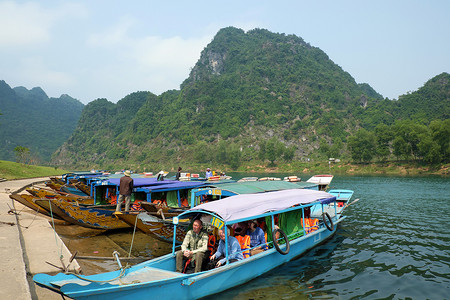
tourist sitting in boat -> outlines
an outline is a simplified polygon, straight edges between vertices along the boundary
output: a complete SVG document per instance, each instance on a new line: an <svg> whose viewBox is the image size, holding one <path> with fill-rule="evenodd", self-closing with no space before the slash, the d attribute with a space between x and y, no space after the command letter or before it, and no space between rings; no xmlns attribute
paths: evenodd
<svg viewBox="0 0 450 300"><path fill-rule="evenodd" d="M240 260L244 259L239 242L235 237L229 235L228 233L228 261L231 263ZM226 263L225 250L225 233L224 229L219 229L219 235L220 239L218 248L216 252L212 255L210 259L214 261L218 261L215 264L217 268Z"/></svg>
<svg viewBox="0 0 450 300"><path fill-rule="evenodd" d="M182 273L185 269L186 263L182 262L186 261L190 264L194 264L195 266L194 272L199 272L201 271L206 251L208 250L208 236L207 232L203 230L203 225L200 219L196 219L193 224L193 229L188 231L181 246L181 250L177 251L176 256L176 271Z"/></svg>
<svg viewBox="0 0 450 300"><path fill-rule="evenodd" d="M240 247L242 251L243 257L246 258L250 257L250 248L251 250L250 241L250 237L247 233L247 222L242 222L244 223L236 223L239 224L234 230L234 236L238 241L240 245Z"/></svg>
<svg viewBox="0 0 450 300"><path fill-rule="evenodd" d="M250 238L250 248L251 246L250 255L253 255L252 256L261 252L262 252L267 249L266 241L265 237L264 232L258 225L258 224L257 220L252 220L248 222L248 229L246 233Z"/></svg>

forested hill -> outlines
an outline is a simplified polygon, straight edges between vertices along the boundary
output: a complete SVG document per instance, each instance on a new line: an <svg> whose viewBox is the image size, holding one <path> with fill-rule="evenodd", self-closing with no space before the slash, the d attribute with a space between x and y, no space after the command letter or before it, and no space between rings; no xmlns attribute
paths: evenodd
<svg viewBox="0 0 450 300"><path fill-rule="evenodd" d="M63 95L58 98L49 98L41 88L37 87L30 90L23 87L17 87L13 89L4 81L0 79L0 160L9 160L14 161L16 158L14 150L17 146L29 149L29 151L26 156L26 162L43 163L50 160L52 153L66 141L75 129L77 123L84 105L80 102L67 95Z"/></svg>
<svg viewBox="0 0 450 300"><path fill-rule="evenodd" d="M237 28L229 27L219 31L211 43L205 47L187 79L182 84L179 90L168 91L157 97L148 91L133 93L115 104L101 98L85 106L79 125L73 135L54 155L54 161L61 164L91 167L97 164L107 168L126 165L138 168L158 169L163 166L218 164L236 167L243 163L256 160L267 161L302 159L326 154L318 150L323 145L337 150L339 155L345 155L347 137L361 127L375 127L377 122L391 124L399 119L413 117L404 114L403 103L416 101L411 99L412 95L406 95L397 101L386 100L366 83L357 84L353 77L336 64L320 49L310 45L297 36L273 33L263 29L257 29L246 32ZM422 105L410 113L417 117L423 108L429 107L427 103L435 100L433 94L418 95ZM429 119L443 117L426 112ZM447 79L449 74L443 73L442 78ZM448 92L448 85L443 89Z"/></svg>

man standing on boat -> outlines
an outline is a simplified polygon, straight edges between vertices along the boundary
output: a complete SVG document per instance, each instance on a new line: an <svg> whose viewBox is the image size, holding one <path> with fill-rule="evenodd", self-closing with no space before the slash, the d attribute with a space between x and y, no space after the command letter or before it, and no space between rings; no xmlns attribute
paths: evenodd
<svg viewBox="0 0 450 300"><path fill-rule="evenodd" d="M181 246L181 250L177 251L176 256L176 271L181 273L183 270L183 257L190 261L195 263L195 268L194 272L201 272L203 260L208 246L208 235L206 231L202 230L203 228L201 220L198 219L193 222L193 229L188 231Z"/></svg>
<svg viewBox="0 0 450 300"><path fill-rule="evenodd" d="M207 180L208 178L213 176L212 172L210 168L207 168L206 170L205 177Z"/></svg>
<svg viewBox="0 0 450 300"><path fill-rule="evenodd" d="M116 210L117 212L121 211L121 206L125 197L125 212L129 212L130 205L131 195L133 187L133 180L131 177L131 172L127 170L127 171L124 172L124 176L120 178L119 191L119 196L117 201Z"/></svg>

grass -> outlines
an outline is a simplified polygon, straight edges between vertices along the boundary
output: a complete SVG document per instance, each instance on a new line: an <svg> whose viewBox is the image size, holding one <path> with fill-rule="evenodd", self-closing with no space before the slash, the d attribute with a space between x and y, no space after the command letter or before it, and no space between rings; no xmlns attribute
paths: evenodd
<svg viewBox="0 0 450 300"><path fill-rule="evenodd" d="M53 176L61 175L68 172L68 171L53 167L29 165L7 161L0 160L0 178L6 179L8 180L30 178Z"/></svg>

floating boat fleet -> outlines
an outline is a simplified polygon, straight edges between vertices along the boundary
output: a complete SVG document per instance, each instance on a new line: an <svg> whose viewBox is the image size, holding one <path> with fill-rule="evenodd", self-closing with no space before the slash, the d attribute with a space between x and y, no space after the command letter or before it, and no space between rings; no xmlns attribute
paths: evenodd
<svg viewBox="0 0 450 300"><path fill-rule="evenodd" d="M123 299L131 297L144 297L150 294L154 297L164 297L168 299L195 299L214 294L246 282L300 255L331 237L336 231L337 225L345 219L344 209L358 200L351 201L353 190L332 190L326 191L333 177L329 175L317 175L304 182L293 176L281 180L269 178L234 181L229 177L211 180L199 180L197 176L186 176L182 181L170 180L160 181L154 176L147 174L133 177L132 211L126 212L115 212L115 202L117 198L120 175L109 175L87 172L64 174L61 178L50 178L45 187L29 187L23 194L11 194L11 198L47 216L64 220L73 224L94 229L107 230L134 228L173 245L171 253L131 267L123 267L117 255L118 270L89 276L62 273L52 276L45 274L36 274L33 279L38 285L75 299ZM227 264L221 267L190 274L175 272L176 252L194 220L203 219L203 225L208 231L209 236L215 235L214 240L218 240L217 229L223 229L228 236L235 224L256 220L263 220L266 237L267 250L239 261ZM228 263L228 251L224 254Z"/></svg>

